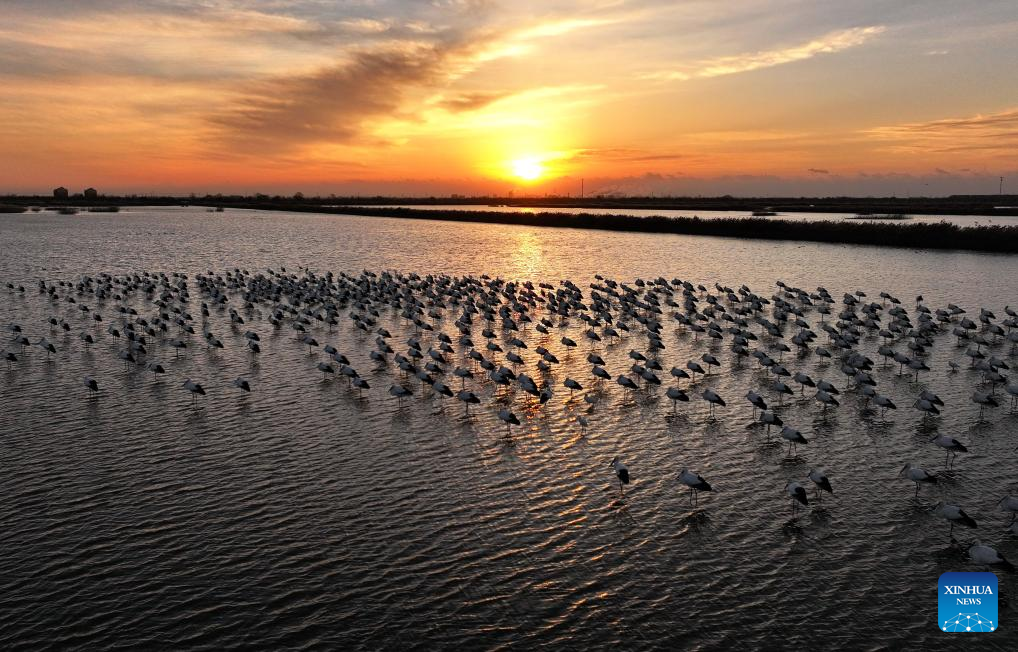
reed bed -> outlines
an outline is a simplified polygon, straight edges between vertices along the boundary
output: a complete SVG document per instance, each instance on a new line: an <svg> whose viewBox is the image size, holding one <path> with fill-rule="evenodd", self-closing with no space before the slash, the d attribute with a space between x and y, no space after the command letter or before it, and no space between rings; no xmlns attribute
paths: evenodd
<svg viewBox="0 0 1018 652"><path fill-rule="evenodd" d="M867 221L840 220L802 221L747 217L715 218L655 216L643 217L614 214L603 215L545 212L531 213L416 209L388 207L339 206L327 207L303 204L274 204L236 204L237 208L260 209L481 223L511 224L531 226L728 237L771 240L785 240L946 250L965 250L1008 253L1018 253L1018 225L985 225L961 226L947 222Z"/></svg>

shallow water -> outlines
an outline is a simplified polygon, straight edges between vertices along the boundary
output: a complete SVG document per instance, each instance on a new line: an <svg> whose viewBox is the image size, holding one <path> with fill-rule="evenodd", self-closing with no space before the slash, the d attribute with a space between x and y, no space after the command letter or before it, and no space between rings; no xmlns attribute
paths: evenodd
<svg viewBox="0 0 1018 652"><path fill-rule="evenodd" d="M722 369L693 385L692 401L674 410L661 387L626 401L614 382L594 391L579 318L545 338L528 330L527 373L539 379L533 347L542 342L563 361L554 371L555 397L541 409L516 390L510 407L523 422L506 441L491 383L473 382L483 401L467 419L459 406L419 389L401 408L385 391L396 374L369 361L374 336L354 329L344 310L337 330L315 329L318 342L334 344L373 386L362 399L340 379L324 381L306 347L268 323L266 306L233 329L225 312L213 310L208 324L227 347L214 354L197 345L178 359L166 344L148 347L169 372L161 379L122 363L106 330L117 302L82 299L105 318L98 343L86 352L75 334L91 327L68 303L51 304L34 290L38 280L75 280L82 274L280 269L478 274L553 284L567 277L586 290L596 273L622 281L659 276L749 288L770 297L777 279L810 291L823 284L838 301L844 291L891 292L911 311L920 292L933 309L955 302L970 313L1016 303L1017 256L323 215L161 208L110 214L0 216L0 282L24 283L25 295L0 289L0 324L17 321L33 341L45 335L60 349L50 362L34 346L9 370L0 366L0 537L0 647L358 647L603 647L715 649L806 646L811 648L942 647L958 640L936 631L936 578L948 570L975 570L962 549L975 535L1018 562L1018 543L994 503L1017 490L1016 423L1006 402L979 425L970 396L980 379L948 332L939 336L918 384L879 364L874 335L859 347L874 360L878 388L899 406L884 422L849 391L825 422L815 402L794 397L779 413L811 441L790 458L756 426L743 394L768 382L755 363L733 367L727 341L715 350ZM908 460L940 472L945 456L928 441L935 434L951 434L970 447L941 482L913 499L913 485L895 475ZM793 517L783 486L815 467L827 469L836 494ZM664 320L664 370L707 352L706 342ZM1014 575L1001 575L1001 631L983 639L1010 650L1015 642ZM962 550L949 546L948 525L932 508L939 499L960 505L980 523L977 532L954 530ZM614 376L629 371L629 349L646 350L647 337L635 331L617 344L599 348ZM784 355L786 367L845 386L844 376L814 356ZM683 465L696 470L716 487L692 508L675 476ZM910 404L927 387L947 402L943 416L926 426ZM602 397L592 412L560 384L568 375ZM696 394L713 386L729 403L712 422ZM401 352L411 330L390 310L380 320ZM621 455L634 475L623 499L607 462ZM209 392L196 412L181 384L195 378ZM261 334L262 354L252 357L243 346L245 328ZM51 314L75 324L69 338L48 328ZM80 381L86 373L100 381L99 397L88 399ZM253 393L243 396L229 384L239 374L251 380ZM128 302L144 316L155 311L139 294ZM582 343L571 354L558 341L564 334ZM574 417L586 413L591 427L582 435ZM1013 364L1008 344L990 350ZM948 359L962 363L962 372L948 374ZM452 315L441 324L453 336Z"/></svg>

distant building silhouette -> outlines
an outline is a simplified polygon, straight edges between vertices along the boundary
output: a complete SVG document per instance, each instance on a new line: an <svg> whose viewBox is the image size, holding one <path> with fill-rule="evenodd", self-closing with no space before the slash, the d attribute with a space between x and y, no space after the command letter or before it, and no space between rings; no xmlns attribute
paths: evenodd
<svg viewBox="0 0 1018 652"><path fill-rule="evenodd" d="M85 199L93 200L98 198L98 192L93 188L86 188L83 193Z"/></svg>
<svg viewBox="0 0 1018 652"><path fill-rule="evenodd" d="M53 194L54 198L59 199L67 199L69 195L67 188L63 187L59 187L53 190Z"/></svg>

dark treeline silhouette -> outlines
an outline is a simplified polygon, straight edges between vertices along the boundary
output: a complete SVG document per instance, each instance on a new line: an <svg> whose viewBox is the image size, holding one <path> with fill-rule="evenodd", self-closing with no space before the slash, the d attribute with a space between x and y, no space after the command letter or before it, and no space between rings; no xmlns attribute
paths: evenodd
<svg viewBox="0 0 1018 652"><path fill-rule="evenodd" d="M313 206L305 204L282 205L238 204L237 208L260 209L416 219L623 231L731 237L773 240L789 240L936 249L950 249L1018 253L1018 226L990 225L960 226L943 221L935 223L889 221L879 222L841 220L805 221L747 217L713 218L652 216L647 217L613 214L605 215L543 212L533 213L457 210L438 210L384 207L346 206Z"/></svg>
<svg viewBox="0 0 1018 652"><path fill-rule="evenodd" d="M385 197L331 198L320 203L370 205L486 205L523 207L624 209L637 210L690 210L802 212L835 213L1018 216L1018 195L956 195L947 197L784 197L618 197L596 196L584 198L555 196L541 197L459 197L401 198Z"/></svg>
<svg viewBox="0 0 1018 652"><path fill-rule="evenodd" d="M665 210L710 210L839 213L1018 216L1018 195L956 195L945 197L737 197L731 196L709 197L621 197L595 196L583 198L558 196L530 197L483 196L419 197L371 196L323 196L307 197L300 193L287 196L260 194L252 195L215 194L182 196L151 196L147 195L101 196L91 201L78 194L59 200L51 196L14 196L0 197L0 201L7 204L48 206L71 205L86 207L91 205L114 204L123 206L188 204L222 206L256 203L260 204L326 206L347 205L477 205L578 208Z"/></svg>

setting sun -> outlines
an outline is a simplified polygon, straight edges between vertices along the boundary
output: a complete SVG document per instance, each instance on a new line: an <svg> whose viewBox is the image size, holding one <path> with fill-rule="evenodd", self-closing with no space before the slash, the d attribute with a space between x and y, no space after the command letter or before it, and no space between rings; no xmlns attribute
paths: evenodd
<svg viewBox="0 0 1018 652"><path fill-rule="evenodd" d="M533 181L541 177L544 172L544 168L540 161L535 158L520 158L511 162L512 171L515 176L526 181Z"/></svg>

